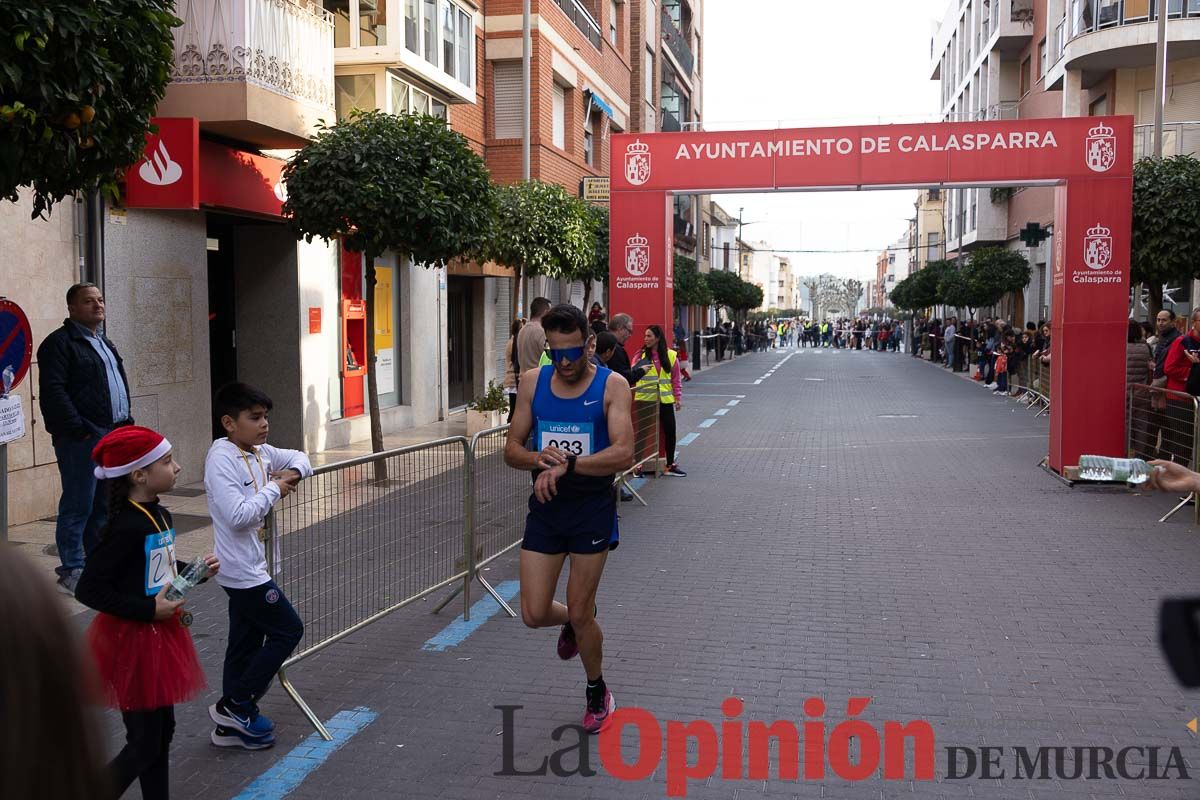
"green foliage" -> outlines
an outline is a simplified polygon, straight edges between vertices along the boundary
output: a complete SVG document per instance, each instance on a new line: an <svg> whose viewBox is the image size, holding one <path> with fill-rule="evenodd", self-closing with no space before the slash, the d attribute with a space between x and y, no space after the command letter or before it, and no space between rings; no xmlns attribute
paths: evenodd
<svg viewBox="0 0 1200 800"><path fill-rule="evenodd" d="M1134 168L1131 281L1137 283L1142 282L1160 287L1164 284L1180 284L1198 275L1196 255L1200 250L1200 161L1189 154L1162 159L1147 158L1137 161ZM1159 293L1151 290L1152 297Z"/></svg>
<svg viewBox="0 0 1200 800"><path fill-rule="evenodd" d="M899 307L914 311L930 307L942 302L939 292L939 285L946 272L956 268L953 261L931 261L925 267L897 284L891 294L892 303Z"/></svg>
<svg viewBox="0 0 1200 800"><path fill-rule="evenodd" d="M609 249L609 235L610 227L609 210L607 206L596 204L583 204L589 219L589 224L594 240L594 248L591 259L583 271L575 279L586 281L595 281L608 284L610 278Z"/></svg>
<svg viewBox="0 0 1200 800"><path fill-rule="evenodd" d="M764 300L764 292L762 288L754 284L742 280L742 284L739 296L739 304L735 307L740 311L744 311L761 306Z"/></svg>
<svg viewBox="0 0 1200 800"><path fill-rule="evenodd" d="M712 271L707 277L707 282L714 304L733 310L738 310L741 299L741 288L744 282L736 273L724 271Z"/></svg>
<svg viewBox="0 0 1200 800"><path fill-rule="evenodd" d="M357 111L336 126L319 125L315 139L295 154L283 171L289 195L283 211L293 229L307 240L341 238L347 248L373 259L389 250L426 266L443 265L452 258L480 253L488 239L495 208L489 175L481 158L444 121L432 116Z"/></svg>
<svg viewBox="0 0 1200 800"><path fill-rule="evenodd" d="M677 254L674 257L674 300L676 305L691 306L706 306L713 303L713 295L708 285L707 276L699 272L696 260Z"/></svg>
<svg viewBox="0 0 1200 800"><path fill-rule="evenodd" d="M525 275L541 275L557 279L575 280L592 273L601 257L597 254L596 217L581 200L570 195L561 185L534 181L494 187L499 211L491 239L485 251L488 257Z"/></svg>
<svg viewBox="0 0 1200 800"><path fill-rule="evenodd" d="M976 308L975 298L972 294L972 288L966 276L966 269L951 268L942 273L937 288L939 302L952 308Z"/></svg>
<svg viewBox="0 0 1200 800"><path fill-rule="evenodd" d="M967 287L966 308L980 308L995 305L1005 294L1023 290L1030 281L1032 269L1026 257L1019 252L1001 247L990 247L977 250L972 253L964 271Z"/></svg>
<svg viewBox="0 0 1200 800"><path fill-rule="evenodd" d="M493 380L488 383L487 391L481 397L474 399L467 407L472 410L484 412L489 411L508 411L508 398L502 383Z"/></svg>
<svg viewBox="0 0 1200 800"><path fill-rule="evenodd" d="M173 0L0 0L0 198L17 201L19 187L33 187L33 216L40 216L68 194L100 188L114 197L123 171L141 158L150 118L169 81L173 54L172 29L182 23L173 15Z"/></svg>

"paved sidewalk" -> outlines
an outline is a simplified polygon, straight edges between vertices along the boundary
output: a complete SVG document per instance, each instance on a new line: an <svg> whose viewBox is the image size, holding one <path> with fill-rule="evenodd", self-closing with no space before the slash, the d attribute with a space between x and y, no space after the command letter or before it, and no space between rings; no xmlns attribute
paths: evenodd
<svg viewBox="0 0 1200 800"><path fill-rule="evenodd" d="M621 545L609 560L598 604L606 638L605 676L621 705L643 707L661 719L722 721L721 701L733 695L746 703L741 720L812 722L801 707L806 698L823 697L828 731L844 720L849 696L872 698L862 717L881 730L884 720L929 720L937 736L936 781L778 781L697 781L688 785L688 797L1197 797L1193 781L945 779L946 746L1004 746L1011 776L1013 746L1144 746L1181 747L1189 771L1200 770L1194 737L1183 727L1200 705L1175 686L1157 652L1154 622L1159 597L1196 591L1200 546L1185 513L1158 525L1172 498L1116 490L1070 489L1035 466L1046 453L1047 420L903 354L802 349L751 355L686 383L679 431L687 479L661 478L644 486L650 508L622 503ZM175 798L283 797L287 775L303 778L287 797L519 798L524 797L657 798L666 796L665 762L644 782L620 783L602 771L596 777L503 776L502 704L516 706L513 766L526 771L575 739L551 740L555 727L579 723L583 710L582 669L554 657L556 631L527 629L518 621L495 615L454 647L422 649L462 608L457 601L436 617L431 602L417 604L353 635L294 668L290 677L323 719L364 707L377 716L317 768L318 749L303 747L311 730L281 690L273 689L262 705L280 726L276 749L254 754L211 749L203 700L179 709L172 768ZM204 586L194 600L196 643L211 680L217 681L226 632L221 593ZM516 579L516 555L497 561L487 574L493 585ZM119 746L120 720L109 714L110 745ZM593 743L591 767L601 770Z"/></svg>

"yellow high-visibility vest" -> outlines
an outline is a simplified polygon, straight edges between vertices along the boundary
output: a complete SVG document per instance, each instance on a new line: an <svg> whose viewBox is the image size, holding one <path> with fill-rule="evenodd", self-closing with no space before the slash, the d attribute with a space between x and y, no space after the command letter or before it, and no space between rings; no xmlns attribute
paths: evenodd
<svg viewBox="0 0 1200 800"><path fill-rule="evenodd" d="M652 402L656 401L666 404L675 404L675 399L672 381L672 372L677 360L676 351L668 349L670 368L661 370L652 364L635 386L635 400L641 402Z"/></svg>

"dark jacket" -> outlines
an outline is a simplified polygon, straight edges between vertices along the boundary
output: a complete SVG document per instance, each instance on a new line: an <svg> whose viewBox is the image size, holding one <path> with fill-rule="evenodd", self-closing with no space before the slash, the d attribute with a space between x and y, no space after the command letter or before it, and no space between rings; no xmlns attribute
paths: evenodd
<svg viewBox="0 0 1200 800"><path fill-rule="evenodd" d="M173 577L172 565L180 572L186 565L178 561L173 565L162 558L165 552L158 540L159 533L149 518L132 505L124 504L118 511L97 547L88 556L76 590L76 599L81 603L98 611L122 618L145 622L153 622L155 611L155 597L163 581ZM157 503L146 503L142 505L165 528L174 527L170 513ZM147 593L147 575L155 582L154 593ZM156 538L148 543L148 537Z"/></svg>
<svg viewBox="0 0 1200 800"><path fill-rule="evenodd" d="M39 402L46 430L56 439L82 439L107 433L118 420L112 420L112 406L105 366L99 355L76 323L65 320L63 326L51 333L40 345L37 352L39 375ZM102 335L103 340L115 356L121 378L129 395L129 385L120 355L112 342Z"/></svg>
<svg viewBox="0 0 1200 800"><path fill-rule="evenodd" d="M625 378L632 388L645 375L645 369L633 369L628 354L623 345L618 344L607 366L610 369Z"/></svg>
<svg viewBox="0 0 1200 800"><path fill-rule="evenodd" d="M1165 377L1164 366L1167 355L1171 345L1181 334L1178 329L1173 326L1160 336L1156 342L1154 350L1154 355L1155 365L1153 377L1158 378Z"/></svg>

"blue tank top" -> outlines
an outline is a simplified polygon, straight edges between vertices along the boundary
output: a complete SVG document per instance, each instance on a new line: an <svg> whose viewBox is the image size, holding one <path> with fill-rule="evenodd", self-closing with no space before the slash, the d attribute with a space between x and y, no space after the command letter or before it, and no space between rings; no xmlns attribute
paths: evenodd
<svg viewBox="0 0 1200 800"><path fill-rule="evenodd" d="M593 455L609 447L610 442L604 403L605 389L610 370L599 366L590 384L581 396L569 399L560 398L553 393L551 383L555 368L552 364L541 367L532 405L531 450L539 451L547 447L554 447L577 456ZM571 473L559 481L559 489L578 494L596 494L612 490L613 476L587 476Z"/></svg>

